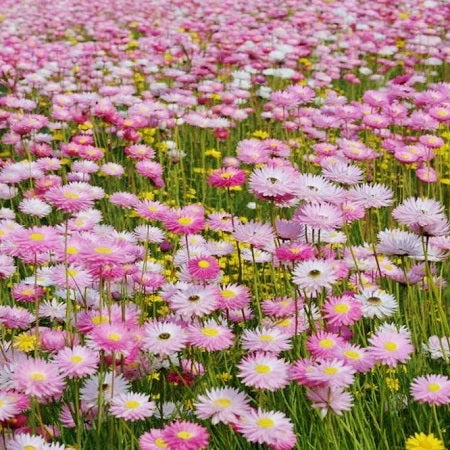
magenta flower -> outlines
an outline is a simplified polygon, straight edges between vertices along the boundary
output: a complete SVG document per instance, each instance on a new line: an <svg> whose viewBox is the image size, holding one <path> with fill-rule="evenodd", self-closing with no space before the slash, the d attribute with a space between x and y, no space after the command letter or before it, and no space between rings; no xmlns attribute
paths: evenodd
<svg viewBox="0 0 450 450"><path fill-rule="evenodd" d="M188 266L187 264L189 274L195 279L202 281L214 279L219 275L220 271L220 267L217 261L214 257L208 256L203 257L199 256L188 261Z"/></svg>
<svg viewBox="0 0 450 450"><path fill-rule="evenodd" d="M186 421L176 421L166 426L162 433L162 438L167 444L170 449L177 450L199 450L208 446L209 439L209 435L205 427L198 424Z"/></svg>
<svg viewBox="0 0 450 450"><path fill-rule="evenodd" d="M218 187L232 187L239 186L245 183L246 179L245 171L232 167L227 167L214 170L208 177L208 182L211 186Z"/></svg>

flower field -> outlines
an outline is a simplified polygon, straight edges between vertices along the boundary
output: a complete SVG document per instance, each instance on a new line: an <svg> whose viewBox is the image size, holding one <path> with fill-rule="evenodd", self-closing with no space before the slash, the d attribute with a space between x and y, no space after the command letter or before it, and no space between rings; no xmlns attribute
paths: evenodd
<svg viewBox="0 0 450 450"><path fill-rule="evenodd" d="M0 450L252 450L444 450L450 446L450 224L448 218L450 199L450 8L446 1L271 0L185 0L1 0L0 17Z"/></svg>

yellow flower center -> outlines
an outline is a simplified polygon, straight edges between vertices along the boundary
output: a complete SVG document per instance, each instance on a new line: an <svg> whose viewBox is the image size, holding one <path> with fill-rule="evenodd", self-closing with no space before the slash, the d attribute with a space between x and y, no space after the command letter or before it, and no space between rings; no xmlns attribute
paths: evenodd
<svg viewBox="0 0 450 450"><path fill-rule="evenodd" d="M232 403L229 399L225 398L220 398L216 400L213 403L215 406L226 407L230 406Z"/></svg>
<svg viewBox="0 0 450 450"><path fill-rule="evenodd" d="M34 294L34 289L30 288L28 288L21 291L22 296L23 295L30 295Z"/></svg>
<svg viewBox="0 0 450 450"><path fill-rule="evenodd" d="M356 360L360 359L360 354L356 351L352 350L348 350L343 352L346 357L350 359Z"/></svg>
<svg viewBox="0 0 450 450"><path fill-rule="evenodd" d="M259 340L265 342L270 342L274 340L274 338L273 336L268 334L264 334L264 335L259 336Z"/></svg>
<svg viewBox="0 0 450 450"><path fill-rule="evenodd" d="M110 333L106 335L109 340L117 342L121 340L122 336L118 333Z"/></svg>
<svg viewBox="0 0 450 450"><path fill-rule="evenodd" d="M31 240L36 241L40 241L44 240L44 235L41 233L33 233L29 236Z"/></svg>
<svg viewBox="0 0 450 450"><path fill-rule="evenodd" d="M325 338L327 339L321 339L319 342L319 346L326 349L333 348L335 344L335 342L331 339Z"/></svg>
<svg viewBox="0 0 450 450"><path fill-rule="evenodd" d="M94 325L98 325L100 324L109 322L109 321L108 317L104 316L96 316L92 318L91 321Z"/></svg>
<svg viewBox="0 0 450 450"><path fill-rule="evenodd" d="M134 400L129 400L124 403L124 406L129 409L134 409L140 406L140 403L138 401Z"/></svg>
<svg viewBox="0 0 450 450"><path fill-rule="evenodd" d="M430 383L427 387L428 391L433 392L439 392L441 389L441 385L440 385L436 383Z"/></svg>
<svg viewBox="0 0 450 450"><path fill-rule="evenodd" d="M268 418L262 418L257 420L257 425L262 428L272 428L275 424L275 423L272 419Z"/></svg>
<svg viewBox="0 0 450 450"><path fill-rule="evenodd" d="M394 351L398 349L398 345L394 342L389 342L391 341L384 343L384 348L389 351Z"/></svg>
<svg viewBox="0 0 450 450"><path fill-rule="evenodd" d="M78 275L78 271L77 271L73 269L68 269L67 272L68 276L73 277L77 276Z"/></svg>
<svg viewBox="0 0 450 450"><path fill-rule="evenodd" d="M167 448L167 444L165 442L162 438L157 438L154 442L156 446L156 447L161 448Z"/></svg>
<svg viewBox="0 0 450 450"><path fill-rule="evenodd" d="M278 323L279 326L286 327L290 325L292 323L290 319L289 318L285 318L287 319L284 319L279 322Z"/></svg>
<svg viewBox="0 0 450 450"><path fill-rule="evenodd" d="M113 253L113 250L111 248L107 247L95 247L94 250L96 253L105 254L109 254Z"/></svg>
<svg viewBox="0 0 450 450"><path fill-rule="evenodd" d="M69 248L68 246L66 251L68 255L69 254L73 255L78 254L78 252L77 248L73 246L69 246Z"/></svg>
<svg viewBox="0 0 450 450"><path fill-rule="evenodd" d="M337 373L338 371L339 370L335 367L330 366L328 367L323 368L323 372L328 375L333 375Z"/></svg>
<svg viewBox="0 0 450 450"><path fill-rule="evenodd" d="M72 192L66 192L62 195L66 198L71 199L77 199L79 198L79 194Z"/></svg>
<svg viewBox="0 0 450 450"><path fill-rule="evenodd" d="M187 431L181 431L177 433L177 437L179 437L181 439L186 440L190 439L193 435L193 434Z"/></svg>
<svg viewBox="0 0 450 450"><path fill-rule="evenodd" d="M198 266L203 269L206 269L210 267L210 262L209 262L205 260L201 260L198 262Z"/></svg>
<svg viewBox="0 0 450 450"><path fill-rule="evenodd" d="M82 357L78 355L75 355L70 357L70 361L76 364L81 363L83 361L83 357Z"/></svg>
<svg viewBox="0 0 450 450"><path fill-rule="evenodd" d="M350 308L347 304L343 303L333 306L335 307L333 308L335 312L340 314L344 314L348 312Z"/></svg>
<svg viewBox="0 0 450 450"><path fill-rule="evenodd" d="M208 328L203 328L201 331L201 333L207 336L213 337L219 335L219 330L218 330L215 328L210 328L206 327Z"/></svg>
<svg viewBox="0 0 450 450"><path fill-rule="evenodd" d="M37 448L35 446L31 445L26 445L22 448L25 450L37 450Z"/></svg>
<svg viewBox="0 0 450 450"><path fill-rule="evenodd" d="M193 222L193 219L190 217L182 217L178 219L178 222L179 224L184 226L189 225Z"/></svg>
<svg viewBox="0 0 450 450"><path fill-rule="evenodd" d="M46 379L46 378L45 374L38 372L32 372L31 374L30 372L29 378L34 381L42 381Z"/></svg>
<svg viewBox="0 0 450 450"><path fill-rule="evenodd" d="M225 172L221 174L221 178L225 179L229 179L233 177L233 173L231 172Z"/></svg>
<svg viewBox="0 0 450 450"><path fill-rule="evenodd" d="M262 374L266 374L271 372L271 370L270 366L262 364L259 364L255 366L255 371Z"/></svg>
<svg viewBox="0 0 450 450"><path fill-rule="evenodd" d="M221 296L225 298L231 298L235 296L236 295L234 291L230 290L224 290L222 291L221 292Z"/></svg>

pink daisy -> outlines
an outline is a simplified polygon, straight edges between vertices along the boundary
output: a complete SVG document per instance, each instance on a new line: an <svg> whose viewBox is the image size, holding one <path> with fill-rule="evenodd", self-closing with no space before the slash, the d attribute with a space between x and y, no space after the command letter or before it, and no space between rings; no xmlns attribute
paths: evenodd
<svg viewBox="0 0 450 450"><path fill-rule="evenodd" d="M295 313L296 305L294 299L287 297L278 297L272 300L264 300L262 303L262 309L265 314L271 316L277 317L279 318L291 316ZM300 308L303 304L303 300L297 300L297 307Z"/></svg>
<svg viewBox="0 0 450 450"><path fill-rule="evenodd" d="M65 212L73 213L88 209L93 206L95 198L89 190L82 187L77 183L70 183L63 186L58 186L52 187L45 192L44 199L57 208Z"/></svg>
<svg viewBox="0 0 450 450"><path fill-rule="evenodd" d="M298 171L293 168L287 167L277 167L265 166L265 167L254 169L249 181L249 188L258 198L279 203L287 202L295 198L298 192Z"/></svg>
<svg viewBox="0 0 450 450"><path fill-rule="evenodd" d="M168 300L172 310L181 315L189 318L193 316L200 317L211 313L216 309L217 303L217 290L215 287L207 286L203 287L197 286L190 286L185 289L179 291Z"/></svg>
<svg viewBox="0 0 450 450"><path fill-rule="evenodd" d="M279 245L275 250L275 254L279 261L283 261L296 262L311 259L315 256L315 250L311 245L302 243L292 243Z"/></svg>
<svg viewBox="0 0 450 450"><path fill-rule="evenodd" d="M41 227L36 226L26 229L18 229L10 233L9 239L14 248L13 254L10 256L17 256L21 257L26 254L35 254L55 250L59 243L60 239L56 233L54 228L49 226L43 226Z"/></svg>
<svg viewBox="0 0 450 450"><path fill-rule="evenodd" d="M82 290L92 285L93 279L89 271L79 266L75 265L68 265L60 264L52 267L51 271L50 278L59 288L74 289Z"/></svg>
<svg viewBox="0 0 450 450"><path fill-rule="evenodd" d="M266 352L276 354L289 349L292 348L289 335L283 334L281 330L274 328L264 328L254 330L245 330L241 339L243 348L250 352Z"/></svg>
<svg viewBox="0 0 450 450"><path fill-rule="evenodd" d="M293 281L299 288L302 291L307 295L316 296L324 290L330 290L338 278L335 274L332 262L325 260L309 260L298 263L293 272Z"/></svg>
<svg viewBox="0 0 450 450"><path fill-rule="evenodd" d="M302 206L295 212L294 221L299 223L299 224L317 229L330 231L334 229L342 227L344 223L344 217L340 208L331 204L324 202L317 204L308 203Z"/></svg>
<svg viewBox="0 0 450 450"><path fill-rule="evenodd" d="M187 266L189 274L195 279L202 281L214 279L219 275L220 271L220 267L217 261L214 257L210 256L199 256L188 261L188 265Z"/></svg>
<svg viewBox="0 0 450 450"><path fill-rule="evenodd" d="M336 334L328 332L322 331L318 331L317 333L309 337L306 344L307 349L311 352L312 356L316 358L330 358L334 355L337 348L344 343L344 339Z"/></svg>
<svg viewBox="0 0 450 450"><path fill-rule="evenodd" d="M441 375L436 375L433 374L414 378L411 385L411 394L415 400L421 403L426 403L430 405L441 405L450 404L450 380L448 377Z"/></svg>
<svg viewBox="0 0 450 450"><path fill-rule="evenodd" d="M150 220L163 220L167 215L170 211L168 207L157 201L153 201L143 200L145 201L138 202L135 206L135 210L139 217Z"/></svg>
<svg viewBox="0 0 450 450"><path fill-rule="evenodd" d="M254 221L250 221L244 224L242 223L236 223L233 233L232 232L233 236L237 241L247 243L256 248L262 248L268 246L274 242L274 234L271 225L265 223Z"/></svg>
<svg viewBox="0 0 450 450"><path fill-rule="evenodd" d="M139 446L140 450L158 450L168 448L168 444L163 438L163 430L157 429L153 429L140 436L139 441Z"/></svg>
<svg viewBox="0 0 450 450"><path fill-rule="evenodd" d="M170 449L175 450L199 450L208 446L209 440L209 435L205 427L198 424L186 421L176 421L166 426L162 433L162 437Z"/></svg>
<svg viewBox="0 0 450 450"><path fill-rule="evenodd" d="M273 391L280 389L289 384L289 376L288 378L289 365L286 361L269 354L259 352L252 355L245 357L238 365L239 372L238 377L242 378L242 381L244 385L266 390Z"/></svg>
<svg viewBox="0 0 450 450"><path fill-rule="evenodd" d="M195 413L197 417L203 420L210 419L213 425L220 423L228 424L237 422L239 417L249 411L249 398L243 393L234 388L225 387L223 388L213 388L208 390L204 395L200 395L195 404Z"/></svg>
<svg viewBox="0 0 450 450"><path fill-rule="evenodd" d="M374 363L374 359L366 348L362 348L357 345L348 343L345 343L338 348L337 347L335 354L336 358L342 359L346 364L354 368L358 372L365 373L373 367Z"/></svg>
<svg viewBox="0 0 450 450"><path fill-rule="evenodd" d="M191 325L188 327L189 341L190 345L209 351L215 351L224 350L232 346L234 336L230 329L223 325L218 325L213 319L203 322L203 325Z"/></svg>
<svg viewBox="0 0 450 450"><path fill-rule="evenodd" d="M154 354L165 356L168 356L181 350L186 346L187 338L184 328L174 323L153 321L146 324L144 330L144 337L143 341L145 349Z"/></svg>
<svg viewBox="0 0 450 450"><path fill-rule="evenodd" d="M394 368L399 363L404 363L409 359L414 349L413 345L411 344L409 331L404 330L398 331L395 326L387 324L380 327L377 331L369 340L371 347L368 348L370 353L376 361Z"/></svg>
<svg viewBox="0 0 450 450"><path fill-rule="evenodd" d="M15 388L20 392L35 397L40 401L44 402L53 398L59 397L63 391L64 387L64 381L57 365L53 363L47 362L42 359L28 359L18 364L15 368L12 377Z"/></svg>
<svg viewBox="0 0 450 450"><path fill-rule="evenodd" d="M366 208L377 208L391 205L393 201L393 193L391 189L379 183L372 184L363 183L350 189L347 194L347 199Z"/></svg>
<svg viewBox="0 0 450 450"><path fill-rule="evenodd" d="M43 287L39 286L35 286L23 283L19 283L13 287L11 292L13 297L15 301L31 302L31 303L35 302L43 297L45 293Z"/></svg>
<svg viewBox="0 0 450 450"><path fill-rule="evenodd" d="M306 374L307 378L314 382L332 387L345 387L350 385L353 383L355 370L350 366L345 364L342 360L334 359L329 359L325 360L317 360L314 364L311 371Z"/></svg>
<svg viewBox="0 0 450 450"><path fill-rule="evenodd" d="M152 416L156 409L156 405L153 401L149 401L148 396L144 394L135 393L129 392L131 393L123 393L113 397L110 408L111 415L117 418L121 418L127 421L132 421L141 420Z"/></svg>
<svg viewBox="0 0 450 450"><path fill-rule="evenodd" d="M211 230L216 231L220 231L231 232L233 229L233 216L229 213L215 212L208 215L207 221L207 225Z"/></svg>
<svg viewBox="0 0 450 450"><path fill-rule="evenodd" d="M241 309L247 307L250 303L250 292L246 285L241 285L233 284L229 284L221 287L218 293L217 298L217 307L222 310L227 309Z"/></svg>
<svg viewBox="0 0 450 450"><path fill-rule="evenodd" d="M257 444L266 444L276 449L285 450L289 450L294 448L296 444L296 438L292 422L283 413L276 411L264 411L259 409L253 410L246 414L236 425L237 430L250 442Z"/></svg>
<svg viewBox="0 0 450 450"><path fill-rule="evenodd" d="M317 387L309 388L306 393L307 397L312 403L312 408L320 410L320 414L323 418L330 411L338 415L342 415L342 413L351 409L353 402L353 398L351 393L344 391L342 387L331 386L323 387Z"/></svg>
<svg viewBox="0 0 450 450"><path fill-rule="evenodd" d="M138 197L134 194L127 192L116 192L111 195L110 194L109 200L111 204L125 208L131 208L136 206L139 202L139 201Z"/></svg>
<svg viewBox="0 0 450 450"><path fill-rule="evenodd" d="M113 324L107 323L103 323L94 328L88 335L89 341L89 345L93 348L107 352L113 352L126 353L131 349L132 343L131 333L125 325L118 323Z"/></svg>
<svg viewBox="0 0 450 450"><path fill-rule="evenodd" d="M205 223L203 212L195 211L187 207L177 210L172 210L167 213L163 219L164 224L167 230L177 234L183 234L185 235L198 233L203 230Z"/></svg>
<svg viewBox="0 0 450 450"><path fill-rule="evenodd" d="M136 163L136 171L141 175L149 179L157 189L164 188L165 184L162 177L163 171L162 165L157 162L149 160L143 160Z"/></svg>
<svg viewBox="0 0 450 450"><path fill-rule="evenodd" d="M351 325L359 320L362 316L361 304L351 296L346 295L339 297L330 296L324 303L322 309L324 317L330 325L345 326Z"/></svg>
<svg viewBox="0 0 450 450"><path fill-rule="evenodd" d="M96 371L99 361L99 357L98 353L86 347L77 345L72 348L67 347L59 351L54 360L63 375L72 378L78 378L89 375L93 375Z"/></svg>
<svg viewBox="0 0 450 450"><path fill-rule="evenodd" d="M22 410L18 407L18 403L15 401L14 396L11 396L8 392L0 391L0 421L5 421L12 418Z"/></svg>
<svg viewBox="0 0 450 450"><path fill-rule="evenodd" d="M232 167L227 167L214 170L208 177L208 182L211 186L218 187L232 187L239 186L245 183L246 179L245 171Z"/></svg>
<svg viewBox="0 0 450 450"><path fill-rule="evenodd" d="M110 404L114 398L129 391L130 386L128 381L124 378L122 374L118 374L110 372L100 373L87 379L80 390L80 397L82 401L86 403L87 407L94 408L98 406L99 402L99 394L101 391L101 396L103 404Z"/></svg>

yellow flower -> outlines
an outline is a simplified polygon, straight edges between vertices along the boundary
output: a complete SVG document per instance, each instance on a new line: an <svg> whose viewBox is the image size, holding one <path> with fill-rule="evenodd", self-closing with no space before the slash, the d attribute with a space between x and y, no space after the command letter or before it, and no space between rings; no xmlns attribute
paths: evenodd
<svg viewBox="0 0 450 450"><path fill-rule="evenodd" d="M270 137L269 133L266 132L262 130L255 130L257 131L253 132L252 137L262 139L266 139Z"/></svg>
<svg viewBox="0 0 450 450"><path fill-rule="evenodd" d="M232 375L230 373L224 372L220 374L219 373L218 377L220 380L226 382L226 381L230 381L232 379Z"/></svg>
<svg viewBox="0 0 450 450"><path fill-rule="evenodd" d="M78 129L81 130L86 131L93 128L93 124L89 121L87 121L82 124L78 125Z"/></svg>
<svg viewBox="0 0 450 450"><path fill-rule="evenodd" d="M399 390L400 386L399 380L395 378L393 378L387 377L385 380L387 386L389 390L395 392Z"/></svg>
<svg viewBox="0 0 450 450"><path fill-rule="evenodd" d="M21 333L14 338L14 341L13 346L18 349L18 351L22 352L26 352L34 350L37 348L37 342L38 344L37 337L34 335L29 335L25 333Z"/></svg>
<svg viewBox="0 0 450 450"><path fill-rule="evenodd" d="M220 151L219 151L215 149L209 149L205 151L205 156L210 156L216 159L218 159L222 156Z"/></svg>
<svg viewBox="0 0 450 450"><path fill-rule="evenodd" d="M435 438L433 434L426 435L423 433L416 433L413 437L408 438L405 443L406 450L445 450L443 442L439 439Z"/></svg>
<svg viewBox="0 0 450 450"><path fill-rule="evenodd" d="M154 193L152 192L144 192L142 193L141 193L140 197L146 200L154 200Z"/></svg>

